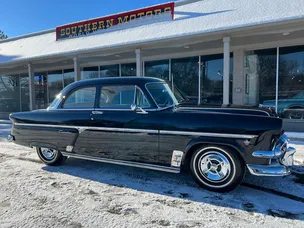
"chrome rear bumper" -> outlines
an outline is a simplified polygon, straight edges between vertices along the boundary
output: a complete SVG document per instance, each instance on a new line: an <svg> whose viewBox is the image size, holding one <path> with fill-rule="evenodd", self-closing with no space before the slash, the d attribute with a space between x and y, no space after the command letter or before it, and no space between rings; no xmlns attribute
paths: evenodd
<svg viewBox="0 0 304 228"><path fill-rule="evenodd" d="M290 170L289 167L294 165L294 155L296 151L296 149L288 146L289 140L286 136L287 135L283 135L277 143L272 151L257 151L253 152L252 156L259 158L265 158L270 159L270 164L268 165L260 165L248 164L247 167L251 174L259 176L284 176L290 174Z"/></svg>

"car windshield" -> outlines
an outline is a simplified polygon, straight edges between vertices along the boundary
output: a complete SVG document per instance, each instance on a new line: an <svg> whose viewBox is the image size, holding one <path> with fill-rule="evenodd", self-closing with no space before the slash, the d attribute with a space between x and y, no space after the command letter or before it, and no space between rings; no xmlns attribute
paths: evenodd
<svg viewBox="0 0 304 228"><path fill-rule="evenodd" d="M178 102L168 85L165 83L148 83L146 86L146 87L154 100L158 106L162 108L167 107L173 106L178 104Z"/></svg>
<svg viewBox="0 0 304 228"><path fill-rule="evenodd" d="M60 102L61 102L62 98L62 94L60 92L49 106L47 109L49 110L52 109L56 109Z"/></svg>

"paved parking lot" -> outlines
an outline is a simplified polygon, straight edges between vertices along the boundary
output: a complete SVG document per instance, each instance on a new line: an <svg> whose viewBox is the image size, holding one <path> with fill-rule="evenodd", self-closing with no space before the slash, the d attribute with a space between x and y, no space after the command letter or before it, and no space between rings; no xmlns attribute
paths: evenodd
<svg viewBox="0 0 304 228"><path fill-rule="evenodd" d="M209 192L197 187L188 174L172 174L121 166L73 159L68 159L65 165L57 167L49 167L40 162L33 149L18 146L7 142L2 137L0 144L0 227L161 227L273 227L304 227L304 171L303 166L295 166L292 175L285 177L255 177L247 174L243 185L231 193L221 194ZM10 130L10 126L1 125L0 135L5 136ZM297 150L302 151L303 145L296 143Z"/></svg>

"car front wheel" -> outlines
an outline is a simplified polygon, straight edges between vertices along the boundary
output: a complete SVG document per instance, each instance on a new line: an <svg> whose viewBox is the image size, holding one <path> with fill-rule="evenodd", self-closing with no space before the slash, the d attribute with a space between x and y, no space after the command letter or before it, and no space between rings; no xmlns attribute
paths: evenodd
<svg viewBox="0 0 304 228"><path fill-rule="evenodd" d="M43 148L37 147L36 150L39 157L45 164L52 166L54 166L62 164L66 159L66 157L62 155L60 151L54 149L48 148Z"/></svg>
<svg viewBox="0 0 304 228"><path fill-rule="evenodd" d="M244 165L242 161L233 150L230 150L229 148L214 146L209 146L205 147L202 147L195 151L191 159L190 167L192 175L198 185L208 190L218 192L228 192L234 190L242 181L245 173L245 169Z"/></svg>

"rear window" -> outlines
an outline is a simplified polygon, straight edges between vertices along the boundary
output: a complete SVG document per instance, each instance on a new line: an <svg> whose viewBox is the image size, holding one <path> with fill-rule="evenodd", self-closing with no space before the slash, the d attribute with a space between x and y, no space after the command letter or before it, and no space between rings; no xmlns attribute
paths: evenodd
<svg viewBox="0 0 304 228"><path fill-rule="evenodd" d="M66 109L75 109L94 108L95 99L96 93L96 87L84 87L86 88L81 88L73 92L68 96L63 105L63 108Z"/></svg>

